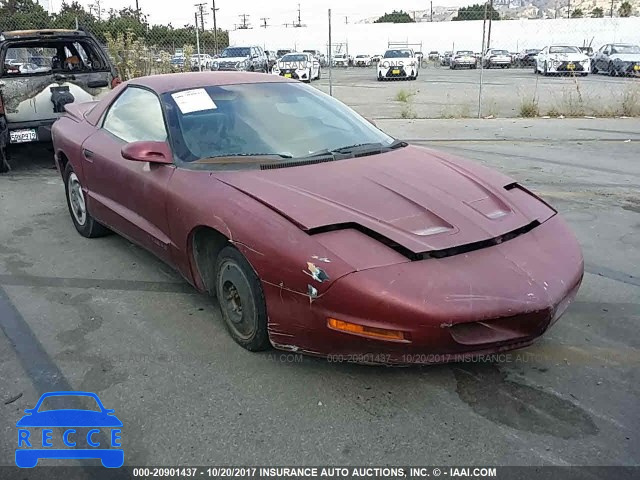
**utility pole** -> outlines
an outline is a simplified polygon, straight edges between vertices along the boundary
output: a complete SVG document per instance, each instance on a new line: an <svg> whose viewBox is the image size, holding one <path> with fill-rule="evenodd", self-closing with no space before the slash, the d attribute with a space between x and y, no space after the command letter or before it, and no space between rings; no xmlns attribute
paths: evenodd
<svg viewBox="0 0 640 480"><path fill-rule="evenodd" d="M197 12L193 15L195 15L195 22L196 42L197 46L198 64L198 68L201 73L202 69L202 59L200 53L199 29L198 26L198 14ZM187 66L185 64L185 68L187 68L191 69L191 65ZM191 61L190 58L189 61Z"/></svg>
<svg viewBox="0 0 640 480"><path fill-rule="evenodd" d="M611 3L610 17L613 18L614 4L614 0L612 0Z"/></svg>
<svg viewBox="0 0 640 480"><path fill-rule="evenodd" d="M301 6L299 2L298 4L298 17L297 24L294 26L299 27L301 27L302 26L301 21Z"/></svg>
<svg viewBox="0 0 640 480"><path fill-rule="evenodd" d="M200 28L203 33L204 33L204 18L205 14L204 12L206 5L205 3L198 3L200 4L195 4L195 7L198 9L198 13L200 17Z"/></svg>
<svg viewBox="0 0 640 480"><path fill-rule="evenodd" d="M267 26L267 20L270 18L268 17L261 17L261 19L263 23L261 26L264 28L267 28L268 24Z"/></svg>
<svg viewBox="0 0 640 480"><path fill-rule="evenodd" d="M212 0L213 23L214 33L214 54L218 54L218 47L217 32L216 15L216 11L220 9L215 7L215 0Z"/></svg>
<svg viewBox="0 0 640 480"><path fill-rule="evenodd" d="M567 9L568 7L567 17L569 20L570 16L570 12L571 0L568 0L568 5Z"/></svg>
<svg viewBox="0 0 640 480"><path fill-rule="evenodd" d="M431 1L430 4L430 22L433 22L433 1Z"/></svg>
<svg viewBox="0 0 640 480"><path fill-rule="evenodd" d="M492 24L493 2L495 0L490 0L489 15L488 32L486 50L490 49L491 33ZM483 54L484 56L484 51Z"/></svg>
<svg viewBox="0 0 640 480"><path fill-rule="evenodd" d="M139 2L140 1L136 0L136 16L139 23L140 20L140 13Z"/></svg>
<svg viewBox="0 0 640 480"><path fill-rule="evenodd" d="M242 18L242 24L237 28L240 29L249 29L249 25L247 21L247 18L251 16L247 14L242 14L238 16L241 18Z"/></svg>
<svg viewBox="0 0 640 480"><path fill-rule="evenodd" d="M348 18L349 17L345 16L345 24L346 24L350 23L348 22Z"/></svg>

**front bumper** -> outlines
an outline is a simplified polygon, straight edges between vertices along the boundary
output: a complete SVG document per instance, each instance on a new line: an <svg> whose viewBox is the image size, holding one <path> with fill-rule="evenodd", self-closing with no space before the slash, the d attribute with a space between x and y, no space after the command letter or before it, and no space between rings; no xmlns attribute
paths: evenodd
<svg viewBox="0 0 640 480"><path fill-rule="evenodd" d="M548 62L547 64L548 72L553 73L588 73L590 70L590 62L559 61L561 62L555 62Z"/></svg>
<svg viewBox="0 0 640 480"><path fill-rule="evenodd" d="M447 362L521 348L534 342L559 318L576 295L582 280L584 268L580 247L563 220L558 215L525 234L495 246L449 257L403 263L351 273L336 281L324 295L310 301L307 296L283 292L280 287L267 285L265 289L270 320L269 331L271 342L277 348L327 357L336 357L362 363L423 364ZM405 341L379 340L333 330L326 325L328 317L373 328L405 332Z"/></svg>
<svg viewBox="0 0 640 480"><path fill-rule="evenodd" d="M467 67L472 68L476 66L477 65L477 61L473 60L459 60L453 61L452 59L451 64L451 66L460 67Z"/></svg>
<svg viewBox="0 0 640 480"><path fill-rule="evenodd" d="M613 62L613 66L615 71L619 74L626 75L640 75L640 61L637 62L633 61L620 61L616 62Z"/></svg>
<svg viewBox="0 0 640 480"><path fill-rule="evenodd" d="M378 76L387 79L403 79L410 78L416 75L417 67L407 66L400 66L392 67L394 66L387 68L378 68Z"/></svg>
<svg viewBox="0 0 640 480"><path fill-rule="evenodd" d="M286 78L290 78L303 81L308 81L310 78L310 69L303 70L299 69L283 69L278 72L274 72L275 75L281 76Z"/></svg>

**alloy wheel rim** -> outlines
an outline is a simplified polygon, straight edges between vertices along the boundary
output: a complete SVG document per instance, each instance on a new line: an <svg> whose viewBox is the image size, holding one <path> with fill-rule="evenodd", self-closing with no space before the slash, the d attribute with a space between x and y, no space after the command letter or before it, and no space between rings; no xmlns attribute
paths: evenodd
<svg viewBox="0 0 640 480"><path fill-rule="evenodd" d="M86 223L87 216L85 199L80 182L75 173L72 172L69 176L68 183L68 194L72 213L77 223L82 226Z"/></svg>

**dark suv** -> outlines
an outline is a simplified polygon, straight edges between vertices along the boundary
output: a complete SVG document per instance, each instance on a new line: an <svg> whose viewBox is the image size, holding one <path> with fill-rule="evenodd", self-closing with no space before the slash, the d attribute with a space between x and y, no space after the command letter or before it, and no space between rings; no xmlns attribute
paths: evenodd
<svg viewBox="0 0 640 480"><path fill-rule="evenodd" d="M269 69L268 63L268 59L262 47L258 46L248 46L244 47L229 47L225 48L218 58L213 61L212 66L212 70L217 71L241 71L262 72L267 73Z"/></svg>
<svg viewBox="0 0 640 480"><path fill-rule="evenodd" d="M9 170L8 156L9 148L14 144L36 142L47 142L51 140L50 126L63 114L67 103L92 101L120 82L106 52L93 35L81 30L29 30L0 33L0 173Z"/></svg>

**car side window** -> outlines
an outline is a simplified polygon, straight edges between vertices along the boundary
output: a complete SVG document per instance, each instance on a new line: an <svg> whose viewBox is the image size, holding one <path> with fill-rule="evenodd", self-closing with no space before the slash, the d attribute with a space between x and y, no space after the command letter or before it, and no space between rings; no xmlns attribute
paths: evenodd
<svg viewBox="0 0 640 480"><path fill-rule="evenodd" d="M141 88L129 87L114 101L104 119L103 128L110 133L127 142L144 141L167 141L167 134L160 102L157 96L151 92Z"/></svg>

